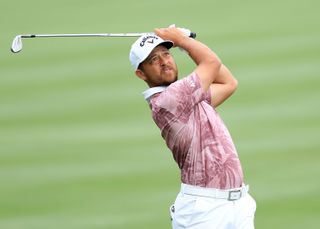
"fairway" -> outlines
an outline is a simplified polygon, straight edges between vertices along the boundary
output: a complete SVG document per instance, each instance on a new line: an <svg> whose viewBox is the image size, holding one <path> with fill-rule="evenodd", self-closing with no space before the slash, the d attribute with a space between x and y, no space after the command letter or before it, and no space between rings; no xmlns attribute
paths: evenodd
<svg viewBox="0 0 320 229"><path fill-rule="evenodd" d="M0 40L0 229L145 229L163 229L170 228L169 208L179 191L180 179L179 171L156 126L151 119L149 108L141 94L148 86L135 77L128 58L130 47L136 38L44 38L23 40L23 50L17 54L10 53L11 42L16 35L35 33L115 33L152 31L154 27L165 27L171 24L189 28L197 33L197 38L214 50L239 81L239 87L234 96L218 109L230 131L240 156L245 175L245 180L257 202L257 208L255 224L257 229L317 229L320 224L320 184L318 176L320 172L320 89L320 57L319 2L314 0L298 1L211 1L153 1L74 1L46 1L34 0L18 2L2 0L0 6L1 35ZM172 50L177 62L181 78L193 71L194 65L188 56L178 50Z"/></svg>

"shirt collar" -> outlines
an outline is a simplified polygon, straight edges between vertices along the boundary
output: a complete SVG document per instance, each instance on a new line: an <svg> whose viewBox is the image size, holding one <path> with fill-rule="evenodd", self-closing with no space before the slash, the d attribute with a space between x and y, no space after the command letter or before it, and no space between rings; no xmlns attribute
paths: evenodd
<svg viewBox="0 0 320 229"><path fill-rule="evenodd" d="M155 86L157 87L153 87L146 90L142 93L144 97L144 99L148 101L148 103L152 95L156 94L157 93L163 92L167 87L168 86Z"/></svg>

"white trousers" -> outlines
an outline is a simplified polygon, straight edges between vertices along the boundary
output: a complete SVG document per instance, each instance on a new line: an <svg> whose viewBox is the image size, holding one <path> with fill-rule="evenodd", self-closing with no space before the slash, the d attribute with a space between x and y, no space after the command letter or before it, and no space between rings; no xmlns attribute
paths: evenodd
<svg viewBox="0 0 320 229"><path fill-rule="evenodd" d="M254 229L254 216L256 209L256 201L247 193L237 200L220 199L211 197L191 194L185 194L182 189L176 199L175 203L171 206L170 211L172 222L172 228L175 229Z"/></svg>

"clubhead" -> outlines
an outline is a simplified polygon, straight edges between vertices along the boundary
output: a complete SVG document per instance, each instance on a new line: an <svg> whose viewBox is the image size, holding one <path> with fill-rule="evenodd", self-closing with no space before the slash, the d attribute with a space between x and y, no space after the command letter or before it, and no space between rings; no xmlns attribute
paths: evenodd
<svg viewBox="0 0 320 229"><path fill-rule="evenodd" d="M13 53L17 53L21 51L22 49L22 39L21 35L17 35L14 39L12 43L11 50Z"/></svg>

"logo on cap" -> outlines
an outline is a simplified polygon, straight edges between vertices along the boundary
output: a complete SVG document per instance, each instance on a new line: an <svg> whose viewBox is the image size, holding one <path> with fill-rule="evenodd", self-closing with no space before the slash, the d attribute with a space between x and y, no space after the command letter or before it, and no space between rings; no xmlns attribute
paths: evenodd
<svg viewBox="0 0 320 229"><path fill-rule="evenodd" d="M140 43L140 46L143 47L144 46L146 42L153 44L154 43L154 39L158 39L158 37L150 35L151 36L148 36L144 37Z"/></svg>

